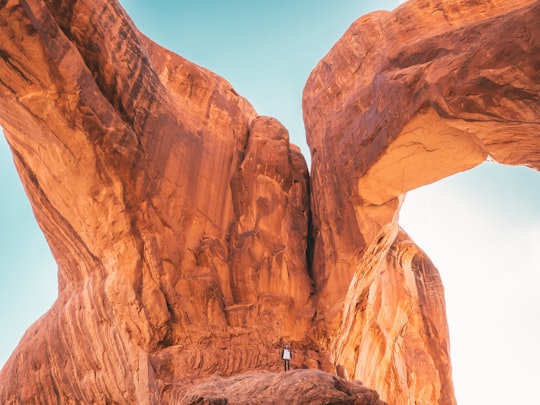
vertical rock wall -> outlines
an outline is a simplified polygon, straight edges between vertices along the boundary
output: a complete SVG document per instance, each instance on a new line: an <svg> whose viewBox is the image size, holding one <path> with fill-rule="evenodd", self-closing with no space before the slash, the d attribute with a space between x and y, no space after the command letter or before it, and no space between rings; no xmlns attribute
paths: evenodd
<svg viewBox="0 0 540 405"><path fill-rule="evenodd" d="M314 312L306 259L309 208L307 166L296 148L290 146L287 131L275 120L257 116L252 107L225 80L160 47L139 33L117 3L106 1L11 1L3 2L0 9L0 121L13 152L14 159L37 218L58 263L59 297L53 308L30 329L2 371L0 393L1 403L159 403L171 386L184 379L220 373L227 374L252 369L278 369L278 347L284 336L301 342ZM20 386L21 377L31 382Z"/></svg>

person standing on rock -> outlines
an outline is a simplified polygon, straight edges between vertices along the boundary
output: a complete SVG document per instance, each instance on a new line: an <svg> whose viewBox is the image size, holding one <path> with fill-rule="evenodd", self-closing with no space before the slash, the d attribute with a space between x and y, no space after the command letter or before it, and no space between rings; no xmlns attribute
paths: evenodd
<svg viewBox="0 0 540 405"><path fill-rule="evenodd" d="M281 356L282 360L283 358L284 367L284 371L290 370L290 361L292 358L292 350L288 342L286 342L284 348L282 349Z"/></svg>

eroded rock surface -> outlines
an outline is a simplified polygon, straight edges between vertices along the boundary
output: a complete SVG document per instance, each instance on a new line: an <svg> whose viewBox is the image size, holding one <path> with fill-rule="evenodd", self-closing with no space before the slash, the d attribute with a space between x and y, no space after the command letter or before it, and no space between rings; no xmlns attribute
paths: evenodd
<svg viewBox="0 0 540 405"><path fill-rule="evenodd" d="M156 45L138 31L117 2L101 0L0 0L0 120L34 212L58 263L59 295L52 309L29 329L0 374L1 403L87 403L152 404L172 402L189 393L209 401L219 389L235 397L238 387L265 384L269 397L278 383L287 386L278 395L288 399L300 387L307 396L315 380L321 383L317 401L356 401L360 386L317 371L295 371L289 380L266 372L280 370L279 347L285 338L293 343L293 367L318 369L363 382L391 404L454 404L442 284L431 261L398 226L399 208L407 190L475 166L487 158L539 168L539 2L410 1L392 12L379 12L360 18L317 66L305 86L304 113L313 162L311 178L299 149L289 143L287 130L274 118L262 117L224 79ZM234 379L200 380L217 374Z"/></svg>

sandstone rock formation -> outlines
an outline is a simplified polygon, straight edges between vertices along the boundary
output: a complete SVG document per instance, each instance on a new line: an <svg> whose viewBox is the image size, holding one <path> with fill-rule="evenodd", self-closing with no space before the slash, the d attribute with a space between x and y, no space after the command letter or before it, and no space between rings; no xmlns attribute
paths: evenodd
<svg viewBox="0 0 540 405"><path fill-rule="evenodd" d="M312 201L315 244L312 272L317 292L319 313L324 313L329 345L352 378L359 378L393 403L454 403L442 287L437 272L423 253L409 241L398 225L397 217L405 192L475 166L488 159L508 164L521 164L540 169L540 31L537 22L540 15L540 1L482 1L411 1L391 12L374 13L358 19L313 71L304 89L303 104L308 141L312 155Z"/></svg>
<svg viewBox="0 0 540 405"><path fill-rule="evenodd" d="M314 70L304 91L305 122L313 159L311 177L299 149L289 144L287 130L275 119L260 116L224 79L156 45L138 31L117 2L102 0L0 0L0 120L34 212L58 263L59 295L54 307L30 328L0 374L1 403L79 403L158 404L179 399L180 393L216 399L216 389L232 393L242 377L254 384L283 379L264 372L280 370L278 351L284 338L293 342L294 367L315 368L362 381L390 403L454 404L442 286L434 265L398 226L399 207L407 190L474 166L489 157L500 162L538 167L539 85L538 1L491 1L488 7L473 1L412 1L389 13L376 13L359 19ZM320 382L319 396L352 397L365 389L314 371L296 377ZM226 377L251 370L264 370L220 382L200 380L218 373ZM304 384L303 395L317 396Z"/></svg>
<svg viewBox="0 0 540 405"><path fill-rule="evenodd" d="M59 266L59 298L51 310L30 329L2 372L1 402L159 403L163 391L186 376L208 376L218 371L227 374L253 369L279 369L278 347L284 337L301 343L315 311L306 260L309 208L307 166L297 150L289 146L288 133L276 120L257 116L250 104L236 93L225 80L152 43L138 32L118 4L109 1L33 2L6 1L0 9L1 122L38 221L49 242ZM302 355L304 344L296 346L300 367L303 359L317 362L317 357ZM20 375L32 383L19 386Z"/></svg>

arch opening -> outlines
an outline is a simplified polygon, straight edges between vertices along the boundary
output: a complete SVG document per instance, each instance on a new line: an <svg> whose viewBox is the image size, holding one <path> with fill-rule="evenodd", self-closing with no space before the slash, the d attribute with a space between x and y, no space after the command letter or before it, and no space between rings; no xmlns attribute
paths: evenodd
<svg viewBox="0 0 540 405"><path fill-rule="evenodd" d="M524 167L508 166L487 162L477 167L409 192L400 213L400 225L428 255L439 270L445 289L447 313L450 335L453 375L456 397L459 404L516 402L534 397L535 383L540 377L536 364L540 356L540 349L536 343L540 338L540 322L537 311L540 306L540 257L537 250L540 245L540 173Z"/></svg>

